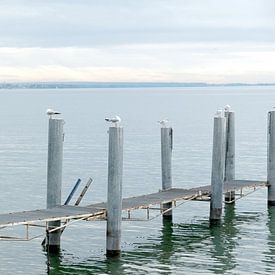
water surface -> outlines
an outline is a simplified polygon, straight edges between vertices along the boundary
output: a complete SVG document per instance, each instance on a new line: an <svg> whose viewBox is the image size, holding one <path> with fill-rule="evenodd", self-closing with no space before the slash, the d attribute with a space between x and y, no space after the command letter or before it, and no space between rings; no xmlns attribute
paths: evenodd
<svg viewBox="0 0 275 275"><path fill-rule="evenodd" d="M211 164L213 115L218 108L230 104L236 113L236 176L240 179L266 179L266 145L267 113L275 104L275 87L220 87L212 88L95 89L41 90L0 90L0 187L1 213L42 208L46 206L47 119L45 111L50 107L61 111L66 122L65 127L63 188L63 202L78 177L85 181L91 176L94 180L92 187L83 200L83 205L106 200L108 127L103 118L117 114L121 116L124 129L124 162L123 195L130 196L158 191L161 187L160 166L160 129L156 121L165 118L169 119L174 130L173 175L173 186L189 188L210 183ZM40 245L43 237L29 242L0 242L1 257L0 266L0 274L47 274L49 261L51 274L188 274L192 273L213 274L270 274L275 272L275 208L266 208L266 190L262 189L238 201L235 206L225 206L222 225L216 228L209 228L208 222L209 208L208 202L189 202L174 211L173 222L163 224L161 217L145 222L123 222L122 241L122 254L120 259L110 260L105 259L105 221L76 223L66 229L62 237L62 251L60 257L48 257ZM136 217L146 217L146 211L135 212ZM33 229L32 234L44 233L42 229ZM19 229L15 228L14 234L22 233ZM152 217L159 212L151 212Z"/></svg>

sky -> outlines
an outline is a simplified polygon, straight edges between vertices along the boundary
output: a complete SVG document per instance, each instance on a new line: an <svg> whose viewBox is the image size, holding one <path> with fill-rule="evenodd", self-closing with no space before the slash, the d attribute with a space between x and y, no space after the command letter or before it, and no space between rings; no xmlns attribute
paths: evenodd
<svg viewBox="0 0 275 275"><path fill-rule="evenodd" d="M275 83L275 0L120 0L0 0L0 82L23 81L85 81L108 82L189 82L225 83L239 82L260 83Z"/></svg>

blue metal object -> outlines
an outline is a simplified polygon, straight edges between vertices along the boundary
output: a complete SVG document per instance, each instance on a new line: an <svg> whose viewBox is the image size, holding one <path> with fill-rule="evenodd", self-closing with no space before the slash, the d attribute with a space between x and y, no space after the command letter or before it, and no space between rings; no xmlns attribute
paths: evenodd
<svg viewBox="0 0 275 275"><path fill-rule="evenodd" d="M81 181L81 179L78 179L69 195L66 200L64 204L64 205L68 205L70 201L77 189Z"/></svg>

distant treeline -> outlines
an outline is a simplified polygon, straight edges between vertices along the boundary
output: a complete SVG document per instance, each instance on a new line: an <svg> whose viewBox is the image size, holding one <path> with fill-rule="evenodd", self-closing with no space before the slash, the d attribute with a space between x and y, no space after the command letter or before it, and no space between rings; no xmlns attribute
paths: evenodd
<svg viewBox="0 0 275 275"><path fill-rule="evenodd" d="M216 84L196 82L192 83L170 82L164 82L166 83L160 82L13 82L7 83L9 82L0 83L0 89L47 89L80 88L142 88L165 87L213 87L218 86L216 87L231 86L275 86L275 83L253 83L255 84L247 83L236 83Z"/></svg>

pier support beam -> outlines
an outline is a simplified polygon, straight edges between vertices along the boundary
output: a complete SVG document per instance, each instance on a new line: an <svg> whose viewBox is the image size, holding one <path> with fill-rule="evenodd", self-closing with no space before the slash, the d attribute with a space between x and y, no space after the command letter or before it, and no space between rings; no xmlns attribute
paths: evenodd
<svg viewBox="0 0 275 275"><path fill-rule="evenodd" d="M230 111L230 107L228 104L225 108L225 113L224 113L226 121L225 148L225 170L224 181L228 181L236 179L235 178L235 113L232 111ZM235 191L230 191L232 192L227 192L225 195L225 201L230 202L234 202L235 198Z"/></svg>
<svg viewBox="0 0 275 275"><path fill-rule="evenodd" d="M47 181L47 208L51 208L56 206L61 205L61 196L62 174L63 150L63 142L64 136L63 129L64 121L63 119L55 118L50 117L49 121L48 144L48 158ZM57 230L51 233L47 233L47 239L46 243L47 251L54 253L58 253L60 249L60 230ZM48 231L60 226L60 221L53 221L48 223Z"/></svg>
<svg viewBox="0 0 275 275"><path fill-rule="evenodd" d="M225 119L222 115L222 111L218 111L214 118L213 142L212 161L211 187L211 191L210 214L210 225L219 223L221 219L222 212L223 198L223 185L224 177L225 155Z"/></svg>
<svg viewBox="0 0 275 275"><path fill-rule="evenodd" d="M268 114L268 150L267 171L268 191L268 205L275 205L275 111L270 111Z"/></svg>
<svg viewBox="0 0 275 275"><path fill-rule="evenodd" d="M172 188L172 162L173 132L172 128L163 126L162 128L161 126L161 157L162 179L162 190L167 190ZM163 220L172 220L172 210L168 211L163 214ZM170 202L162 204L162 207L163 211L172 208L172 202Z"/></svg>
<svg viewBox="0 0 275 275"><path fill-rule="evenodd" d="M121 224L122 216L121 218L122 210L122 183L123 161L123 128L115 124L115 126L109 128L109 146L108 169L108 183L107 206L107 233L106 244L106 253L107 257L114 257L120 255L121 247Z"/></svg>

